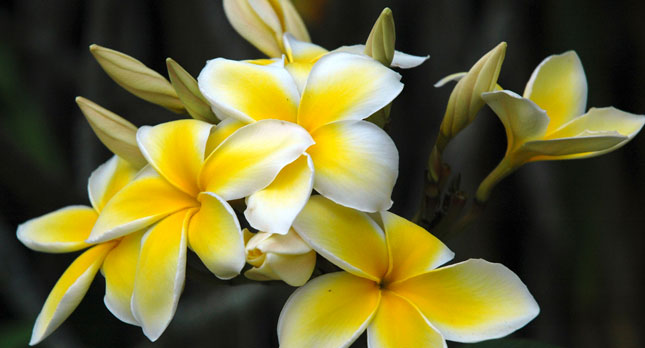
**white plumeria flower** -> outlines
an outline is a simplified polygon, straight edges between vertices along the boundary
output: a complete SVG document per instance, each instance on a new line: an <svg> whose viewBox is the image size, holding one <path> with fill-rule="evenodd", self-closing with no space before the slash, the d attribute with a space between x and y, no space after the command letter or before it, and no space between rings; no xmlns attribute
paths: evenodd
<svg viewBox="0 0 645 348"><path fill-rule="evenodd" d="M187 247L196 253L209 270L222 279L230 279L239 274L245 262L244 240L238 220L228 201L248 196L267 186L285 166L300 157L313 142L309 134L297 125L277 120L264 120L238 129L226 121L214 129L212 125L198 120L179 120L151 127L141 127L136 136L142 153L150 164L134 180L115 195L101 212L88 240L92 242L103 242L146 228L143 238L136 273L131 306L134 316L141 325L146 336L153 341L161 335L174 315L184 282Z"/></svg>
<svg viewBox="0 0 645 348"><path fill-rule="evenodd" d="M91 207L79 205L69 206L28 221L18 226L17 237L25 245L31 249L44 252L61 253L71 252L87 248L67 269L60 278L50 293L34 325L30 345L38 344L60 326L81 302L96 274L100 269L106 280L106 292L104 300L106 307L119 319L129 324L140 325L130 310L130 301L133 291L136 266L139 253L139 247L143 233L137 232L116 240L95 244L85 243L100 213L112 196L133 179L138 170L121 158L115 156L94 170L89 179L88 188Z"/></svg>
<svg viewBox="0 0 645 348"><path fill-rule="evenodd" d="M290 74L282 66L262 65L219 58L209 61L198 77L199 88L218 115L235 119L241 124L270 119L284 120L309 132L315 142L302 157L283 169L274 182L263 190L249 196L245 217L256 230L286 235L295 217L305 204L313 188L326 197L340 204L367 212L386 210L391 206L391 193L398 174L398 152L392 140L383 130L371 123L362 120L390 103L402 90L401 76L368 57L342 52L327 54L315 63L301 93Z"/></svg>

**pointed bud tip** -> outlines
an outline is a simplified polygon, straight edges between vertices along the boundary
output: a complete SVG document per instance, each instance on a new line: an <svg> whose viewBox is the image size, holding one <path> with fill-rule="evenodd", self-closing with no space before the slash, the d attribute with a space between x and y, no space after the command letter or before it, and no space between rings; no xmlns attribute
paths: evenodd
<svg viewBox="0 0 645 348"><path fill-rule="evenodd" d="M385 7L382 11L381 15L393 16L392 15L392 11L389 7Z"/></svg>

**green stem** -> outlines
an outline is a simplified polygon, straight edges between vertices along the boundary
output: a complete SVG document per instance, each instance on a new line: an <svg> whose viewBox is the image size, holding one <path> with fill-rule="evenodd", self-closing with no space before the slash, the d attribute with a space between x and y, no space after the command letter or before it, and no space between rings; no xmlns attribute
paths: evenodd
<svg viewBox="0 0 645 348"><path fill-rule="evenodd" d="M483 204L487 202L493 189L499 182L510 174L514 171L519 167L517 160L511 160L507 155L503 159L491 173L482 181L477 190L475 198L477 203Z"/></svg>

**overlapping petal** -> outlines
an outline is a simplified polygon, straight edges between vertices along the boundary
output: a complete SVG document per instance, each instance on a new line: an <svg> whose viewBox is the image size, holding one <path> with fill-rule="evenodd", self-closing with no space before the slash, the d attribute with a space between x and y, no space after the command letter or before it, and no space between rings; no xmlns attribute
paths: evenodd
<svg viewBox="0 0 645 348"><path fill-rule="evenodd" d="M389 212L381 212L381 217L385 231L389 257L389 269L385 279L386 282L392 282L401 281L429 271L449 261L454 257L454 253L442 242L427 231L419 226L401 217Z"/></svg>
<svg viewBox="0 0 645 348"><path fill-rule="evenodd" d="M629 139L614 132L607 132L605 135L601 134L592 134L585 136L545 140L537 140L526 142L521 148L522 151L533 155L530 160L531 161L554 159L562 159L569 155L580 155L588 157L605 153L619 144L624 142ZM602 151L601 153L595 153Z"/></svg>
<svg viewBox="0 0 645 348"><path fill-rule="evenodd" d="M441 333L445 339L462 342L472 342L505 336L523 326L535 317L539 312L539 307L526 287L514 273L502 265L480 260L469 260L464 262L435 270L388 286L390 290L414 303L422 313Z"/></svg>
<svg viewBox="0 0 645 348"><path fill-rule="evenodd" d="M324 275L316 278L294 292L288 300L281 313L278 323L278 337L282 348L318 347L348 347L366 328L377 309L380 297L380 292L378 286L375 282L354 276L344 272L337 272Z"/></svg>
<svg viewBox="0 0 645 348"><path fill-rule="evenodd" d="M329 53L318 60L312 69L307 80L298 111L298 123L311 132L324 125L341 120L362 120L387 105L402 91L403 85L400 81L401 75L385 67L378 62L368 57L343 52Z"/></svg>
<svg viewBox="0 0 645 348"><path fill-rule="evenodd" d="M110 240L144 228L175 212L188 208L198 206L197 200L171 185L153 169L149 167L143 170L134 181L127 185L112 198L102 211L88 239L92 243Z"/></svg>
<svg viewBox="0 0 645 348"><path fill-rule="evenodd" d="M33 250L45 252L59 253L80 250L90 246L85 241L88 237L97 219L98 215L96 211L90 207L78 205L74 206L69 206L30 220L18 226L17 233L17 238L26 246Z"/></svg>
<svg viewBox="0 0 645 348"><path fill-rule="evenodd" d="M249 196L247 203L247 208L244 213L248 222L257 230L284 235L288 232L295 218L305 205L312 191L314 175L314 167L309 155L304 154L293 162L284 167L269 186Z"/></svg>
<svg viewBox="0 0 645 348"><path fill-rule="evenodd" d="M394 50L394 54L393 59L390 66L405 69L413 68L418 66L425 62L429 57L428 55L424 56L417 56ZM358 45L342 46L332 52L346 52L356 54L365 55L365 45L361 44Z"/></svg>
<svg viewBox="0 0 645 348"><path fill-rule="evenodd" d="M245 262L244 242L241 229L235 213L228 203L213 193L207 192L198 195L201 206L199 210L190 221L188 229L188 242L190 247L199 257L209 270L222 279L230 279L239 274Z"/></svg>
<svg viewBox="0 0 645 348"><path fill-rule="evenodd" d="M176 310L178 301L184 285L185 275L186 252L187 248L186 242L187 224L193 211L184 210L169 216L150 228L143 237L136 271L132 304L132 312L135 318L141 325L146 336L152 341L158 339L170 322Z"/></svg>
<svg viewBox="0 0 645 348"><path fill-rule="evenodd" d="M271 280L281 280L292 286L303 286L311 276L316 262L316 255L314 251L310 251L304 254L296 255L275 254L271 253L267 254L263 263L260 267L247 270L244 274L247 278L260 281Z"/></svg>
<svg viewBox="0 0 645 348"><path fill-rule="evenodd" d="M74 310L78 305L84 296L108 252L114 247L115 243L105 243L93 247L83 253L67 268L50 293L41 311L36 320L33 330L31 339L29 344L34 345L40 342L55 330Z"/></svg>
<svg viewBox="0 0 645 348"><path fill-rule="evenodd" d="M205 157L207 157L227 138L236 131L241 128L246 124L236 119L232 118L226 118L212 128L206 145Z"/></svg>
<svg viewBox="0 0 645 348"><path fill-rule="evenodd" d="M535 102L541 109L545 110L551 121L546 132L550 133L577 116L582 115L585 111L587 99L587 81L581 61L574 51L569 51L559 55L553 55L542 61L534 71L525 89L523 96Z"/></svg>
<svg viewBox="0 0 645 348"><path fill-rule="evenodd" d="M384 234L380 227L366 214L337 204L321 196L312 196L294 222L293 227L306 243L316 251L331 262L350 273L376 281L380 280L387 270L388 265L387 253Z"/></svg>
<svg viewBox="0 0 645 348"><path fill-rule="evenodd" d="M283 167L300 157L307 148L313 144L313 139L303 128L295 124L278 120L262 120L239 129L224 141L207 159L202 170L200 179L202 190L215 193L227 201L248 196L270 184Z"/></svg>
<svg viewBox="0 0 645 348"><path fill-rule="evenodd" d="M368 344L370 348L430 347L443 348L447 347L446 343L440 333L436 331L424 316L414 306L404 299L390 291L383 291L378 310L374 318L368 328Z"/></svg>
<svg viewBox="0 0 645 348"><path fill-rule="evenodd" d="M341 121L326 125L316 130L312 135L316 143L307 152L313 160L315 171L314 188L323 195L342 205L369 212L374 212L388 209L392 203L390 198L398 173L398 152L391 138L379 127L367 121Z"/></svg>
<svg viewBox="0 0 645 348"><path fill-rule="evenodd" d="M198 182L198 176L204 160L206 145L212 125L202 121L194 120L180 120L165 123L152 127L146 126L140 127L137 133L137 141L142 153L149 163L169 182L179 189L191 196L196 196L199 191Z"/></svg>
<svg viewBox="0 0 645 348"><path fill-rule="evenodd" d="M264 65L259 65L246 62L235 61L218 58L209 61L199 75L198 80L200 90L213 107L218 115L235 118L245 123L266 119L277 119L295 123L300 95L296 85L290 74L282 66Z"/></svg>
<svg viewBox="0 0 645 348"><path fill-rule="evenodd" d="M136 269L143 231L139 231L123 237L113 249L109 253L106 257L100 270L106 279L106 293L104 298L104 302L109 311L120 320L129 324L139 325L132 313L131 306L131 301L134 289Z"/></svg>
<svg viewBox="0 0 645 348"><path fill-rule="evenodd" d="M137 173L138 169L125 160L115 155L106 162L101 165L91 173L88 183L88 190L90 202L96 211L100 212L107 203L117 192L131 181Z"/></svg>

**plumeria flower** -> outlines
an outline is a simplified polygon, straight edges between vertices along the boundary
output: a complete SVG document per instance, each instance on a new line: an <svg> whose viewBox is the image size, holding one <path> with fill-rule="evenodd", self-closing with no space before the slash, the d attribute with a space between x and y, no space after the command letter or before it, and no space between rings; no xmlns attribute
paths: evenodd
<svg viewBox="0 0 645 348"><path fill-rule="evenodd" d="M308 133L294 124L277 120L265 120L237 129L229 127L226 123L213 129L213 125L197 120L179 120L151 127L140 127L137 133L137 141L142 153L150 164L134 180L115 195L102 211L88 239L89 242L105 242L141 229L148 228L143 237L136 273L131 306L134 316L141 325L146 336L154 341L161 335L174 315L184 282L187 246L194 251L210 271L222 279L229 279L239 274L245 262L244 242L239 222L228 201L248 196L268 185L283 167L297 159L313 142Z"/></svg>
<svg viewBox="0 0 645 348"><path fill-rule="evenodd" d="M88 188L91 207L81 205L69 206L28 221L18 226L17 237L26 246L37 251L56 253L64 253L87 249L67 268L50 293L34 325L30 345L34 345L42 341L64 322L82 300L95 276L100 269L106 280L106 292L104 300L106 306L117 318L129 324L138 325L130 309L130 299L132 294L137 260L142 233L137 232L125 237L104 243L92 244L85 243L101 211L112 196L134 178L138 170L121 158L115 156L94 170L89 179Z"/></svg>
<svg viewBox="0 0 645 348"><path fill-rule="evenodd" d="M493 187L501 180L525 163L546 160L576 159L597 156L610 152L626 144L639 132L645 122L645 117L625 112L612 107L592 108L585 114L587 98L587 83L584 71L580 60L574 50L563 54L550 56L540 63L533 73L522 96L507 90L485 93L481 96L497 115L505 127L507 138L507 150L504 158L491 174L482 182L477 193L477 199L483 203L487 200Z"/></svg>
<svg viewBox="0 0 645 348"><path fill-rule="evenodd" d="M286 283L292 286L303 286L311 276L316 262L316 254L298 235L292 228L286 235L272 234L264 232L259 232L254 234L245 229L244 231L246 243L246 259L253 267L244 273L247 278L258 281L275 280L282 280Z"/></svg>
<svg viewBox="0 0 645 348"><path fill-rule="evenodd" d="M395 144L383 130L364 119L391 102L402 90L401 76L368 57L340 52L326 55L313 66L302 94L288 72L281 66L261 65L218 58L209 61L198 77L199 88L220 116L233 118L241 124L257 122L266 119L284 120L310 134L316 143L302 157L285 168L271 185L249 196L245 217L255 229L270 233L286 234L295 217L305 204L313 188L326 197L340 204L364 211L373 212L388 209L392 203L390 196L398 174L398 154Z"/></svg>
<svg viewBox="0 0 645 348"><path fill-rule="evenodd" d="M368 347L446 347L445 341L473 342L505 336L523 326L538 314L539 307L526 287L514 273L502 265L480 260L470 260L441 268L437 267L453 258L453 253L437 239L419 226L389 212L381 212L377 222L364 213L338 205L320 196L313 196L294 223L294 229L314 250L345 271L326 274L310 281L291 295L281 313L278 324L278 335L281 347L347 347L367 329Z"/></svg>

